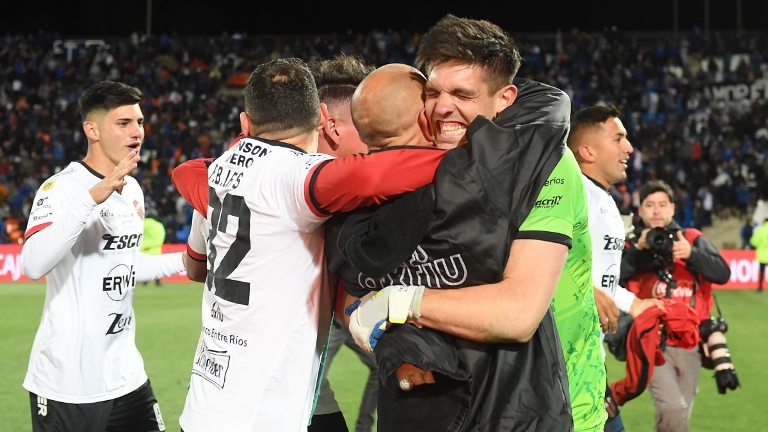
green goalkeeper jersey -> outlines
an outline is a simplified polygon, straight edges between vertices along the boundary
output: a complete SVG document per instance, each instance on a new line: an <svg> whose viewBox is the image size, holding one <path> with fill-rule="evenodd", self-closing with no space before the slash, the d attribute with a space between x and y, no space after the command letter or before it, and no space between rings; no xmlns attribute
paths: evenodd
<svg viewBox="0 0 768 432"><path fill-rule="evenodd" d="M592 250L588 222L587 198L579 167L572 152L567 148L565 153L553 171L539 194L535 205L521 227L517 238L535 239L559 242L569 246L566 264L558 283L552 303L552 308L565 359L575 431L602 431L608 415L604 407L604 396L606 385L606 371L600 348L600 330L591 277Z"/></svg>

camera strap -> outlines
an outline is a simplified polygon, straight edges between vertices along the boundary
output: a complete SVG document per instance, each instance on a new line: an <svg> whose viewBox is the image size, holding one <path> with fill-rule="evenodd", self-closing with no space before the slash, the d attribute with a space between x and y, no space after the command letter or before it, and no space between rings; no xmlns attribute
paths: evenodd
<svg viewBox="0 0 768 432"><path fill-rule="evenodd" d="M694 283L690 303L690 307L695 310L696 300L696 293L700 283L699 275L689 269L686 264L686 269L693 275L694 279ZM695 229L683 229L683 235L689 243L693 246L694 241L702 234L699 230Z"/></svg>
<svg viewBox="0 0 768 432"><path fill-rule="evenodd" d="M711 294L713 298L714 303L717 310L718 316L718 317L722 318L722 313L718 303L715 295L713 291Z"/></svg>

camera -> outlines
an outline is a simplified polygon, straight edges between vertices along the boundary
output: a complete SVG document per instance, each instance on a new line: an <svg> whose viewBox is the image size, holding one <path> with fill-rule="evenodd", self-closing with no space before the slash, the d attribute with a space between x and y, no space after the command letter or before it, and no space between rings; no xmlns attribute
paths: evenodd
<svg viewBox="0 0 768 432"><path fill-rule="evenodd" d="M709 319L702 321L699 325L699 329L702 340L706 340L713 332L717 332L726 333L728 329L728 325L725 319L721 317L710 317Z"/></svg>
<svg viewBox="0 0 768 432"><path fill-rule="evenodd" d="M669 230L661 227L657 227L649 230L646 236L646 240L652 252L663 257L671 257L672 253L673 244L676 240L676 230Z"/></svg>
<svg viewBox="0 0 768 432"><path fill-rule="evenodd" d="M700 347L702 358L702 367L715 370L715 378L719 394L725 394L727 389L735 390L740 384L733 364L731 361L730 353L724 333L727 333L728 325L724 318L720 317L712 317L700 323L699 328L702 343Z"/></svg>

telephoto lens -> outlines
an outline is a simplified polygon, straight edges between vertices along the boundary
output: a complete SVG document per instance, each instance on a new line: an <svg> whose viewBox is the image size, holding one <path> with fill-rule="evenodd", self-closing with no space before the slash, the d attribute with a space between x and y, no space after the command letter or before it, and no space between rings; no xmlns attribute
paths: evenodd
<svg viewBox="0 0 768 432"><path fill-rule="evenodd" d="M706 346L709 358L711 358L712 364L715 371L715 378L719 394L725 394L727 389L735 390L740 384L733 364L731 361L730 352L727 346L727 342L723 333L719 331L713 331L707 339Z"/></svg>

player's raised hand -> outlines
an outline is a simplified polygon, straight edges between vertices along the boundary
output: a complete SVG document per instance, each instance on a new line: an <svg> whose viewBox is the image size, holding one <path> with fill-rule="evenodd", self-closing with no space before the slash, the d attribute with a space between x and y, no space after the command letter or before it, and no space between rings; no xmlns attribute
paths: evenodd
<svg viewBox="0 0 768 432"><path fill-rule="evenodd" d="M139 159L139 152L133 149L115 168L113 172L106 176L102 180L89 190L92 197L97 204L102 203L107 200L112 193L127 184L125 177L127 175L137 167Z"/></svg>

